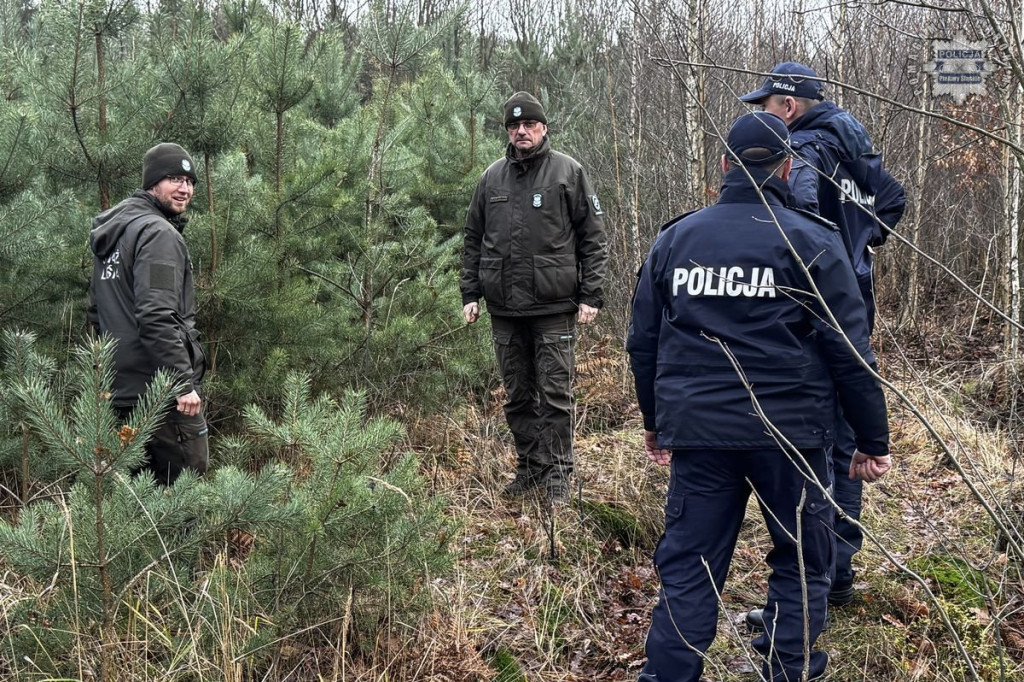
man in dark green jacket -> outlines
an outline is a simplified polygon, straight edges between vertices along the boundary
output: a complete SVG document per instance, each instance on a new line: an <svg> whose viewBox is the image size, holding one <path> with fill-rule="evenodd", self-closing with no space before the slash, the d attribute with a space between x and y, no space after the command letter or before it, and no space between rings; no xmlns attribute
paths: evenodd
<svg viewBox="0 0 1024 682"><path fill-rule="evenodd" d="M205 473L208 461L208 432L198 388L205 370L205 357L198 339L191 259L182 235L186 220L184 213L193 196L197 177L191 156L178 144L164 143L152 147L143 158L143 188L95 218L89 242L95 257L91 284L89 318L96 332L110 334L116 341L112 405L126 419L159 369L169 370L184 386L173 404L169 405L161 426L147 445L148 465L160 483L171 484L186 467Z"/></svg>
<svg viewBox="0 0 1024 682"><path fill-rule="evenodd" d="M504 104L504 121L509 141L504 158L493 163L482 175L469 208L465 233L463 267L460 285L466 322L471 324L479 320L479 299L485 299L492 321L494 344L507 394L505 414L515 441L518 463L515 479L504 492L516 496L542 486L552 504L564 503L568 498L568 479L573 470L571 390L576 317L583 325L593 321L601 307L607 255L602 212L598 198L580 164L567 155L551 150L546 117L540 102L528 92L517 92Z"/></svg>

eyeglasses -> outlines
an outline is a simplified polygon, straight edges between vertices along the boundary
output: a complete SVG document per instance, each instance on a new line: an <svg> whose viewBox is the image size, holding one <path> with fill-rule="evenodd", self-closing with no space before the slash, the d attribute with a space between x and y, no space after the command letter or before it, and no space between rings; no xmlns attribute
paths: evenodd
<svg viewBox="0 0 1024 682"><path fill-rule="evenodd" d="M521 125L526 131L531 131L537 127L540 123L539 121L531 120L527 120L510 123L505 126L508 132L515 132Z"/></svg>
<svg viewBox="0 0 1024 682"><path fill-rule="evenodd" d="M164 179L175 185L181 185L186 184L190 187L195 187L195 180L188 176L178 175L168 175Z"/></svg>

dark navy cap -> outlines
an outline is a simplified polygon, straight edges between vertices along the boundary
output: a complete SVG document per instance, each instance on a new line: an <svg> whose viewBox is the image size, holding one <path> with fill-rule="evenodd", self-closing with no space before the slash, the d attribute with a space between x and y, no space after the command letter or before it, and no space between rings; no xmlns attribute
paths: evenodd
<svg viewBox="0 0 1024 682"><path fill-rule="evenodd" d="M766 78L761 88L743 95L739 99L744 102L751 103L759 103L771 95L776 94L818 100L824 99L823 84L814 70L807 66L796 62L785 62L777 65L771 70L771 75Z"/></svg>
<svg viewBox="0 0 1024 682"><path fill-rule="evenodd" d="M790 155L788 128L781 118L768 112L759 111L746 114L735 120L727 136L726 143L730 156L746 164L763 165L779 161Z"/></svg>

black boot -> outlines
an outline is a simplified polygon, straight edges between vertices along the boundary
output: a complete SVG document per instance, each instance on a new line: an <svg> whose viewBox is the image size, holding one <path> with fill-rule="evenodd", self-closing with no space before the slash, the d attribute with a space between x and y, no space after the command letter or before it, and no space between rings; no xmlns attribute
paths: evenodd
<svg viewBox="0 0 1024 682"><path fill-rule="evenodd" d="M834 585L830 591L827 599L829 606L836 607L844 606L852 602L856 595L856 591L852 583L845 585Z"/></svg>
<svg viewBox="0 0 1024 682"><path fill-rule="evenodd" d="M554 506L561 506L567 504L570 500L570 494L568 486L566 482L560 479L549 479L546 486L546 492L548 501Z"/></svg>
<svg viewBox="0 0 1024 682"><path fill-rule="evenodd" d="M513 480L504 490L502 494L507 497L521 497L535 490L540 484L540 479L537 477L533 477L519 471Z"/></svg>
<svg viewBox="0 0 1024 682"><path fill-rule="evenodd" d="M746 614L744 620L749 629L755 631L759 631L764 629L764 608L756 608L758 609L753 609Z"/></svg>

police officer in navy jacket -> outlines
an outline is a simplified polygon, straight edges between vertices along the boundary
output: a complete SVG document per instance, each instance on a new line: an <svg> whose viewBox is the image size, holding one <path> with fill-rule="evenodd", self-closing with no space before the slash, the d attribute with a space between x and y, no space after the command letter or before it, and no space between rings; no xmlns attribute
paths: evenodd
<svg viewBox="0 0 1024 682"><path fill-rule="evenodd" d="M787 124L795 161L789 182L793 197L793 206L813 212L836 224L857 277L857 285L866 306L869 334L874 326L873 249L881 246L904 214L906 199L903 187L884 168L866 129L854 116L826 99L822 80L812 68L796 62L784 62L775 66L760 88L740 97L741 101L759 105L767 112L776 114ZM860 481L844 479L839 473L848 469L855 446L850 425L838 415L833 457L836 480L835 498L846 515L835 521L838 540L835 579L828 604L838 606L851 602L855 595L852 557L862 546L863 536L858 523L862 507L862 486ZM759 610L748 614L747 621L755 626L762 625Z"/></svg>
<svg viewBox="0 0 1024 682"><path fill-rule="evenodd" d="M854 431L857 449L846 476L874 482L890 468L886 406L868 340L867 315L841 235L834 225L814 215L785 207L790 196L787 182L792 166L785 123L775 115L758 112L739 117L728 134L724 182L718 204L677 218L664 227L641 270L627 343L644 423L645 450L651 461L673 468L666 505L665 532L653 557L663 583L646 643L648 661L639 679L644 682L697 682L703 669L703 655L716 636L717 594L722 589L752 486L757 495L773 542L766 620L770 625L753 643L764 658L764 677L774 681L803 679L805 633L812 647L824 625L835 551L834 512L824 492L833 484L829 450L833 437L835 399L839 400ZM828 655L814 649L809 658L808 680L824 674ZM805 598L809 632L804 632Z"/></svg>

